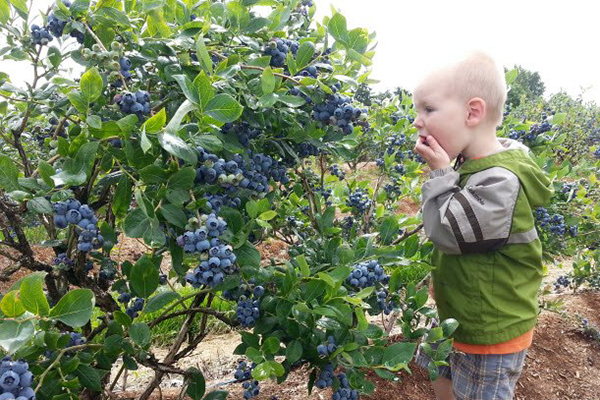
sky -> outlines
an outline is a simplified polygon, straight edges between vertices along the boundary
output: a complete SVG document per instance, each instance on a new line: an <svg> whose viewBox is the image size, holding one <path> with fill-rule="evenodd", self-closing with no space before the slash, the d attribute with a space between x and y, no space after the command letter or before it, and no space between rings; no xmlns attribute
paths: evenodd
<svg viewBox="0 0 600 400"><path fill-rule="evenodd" d="M371 78L381 81L373 87L376 91L390 89L400 86L411 91L427 72L443 62L471 50L483 50L495 58L498 63L510 69L516 65L538 72L546 87L545 98L562 90L576 99L580 94L584 102L594 102L600 106L600 59L595 41L600 37L600 25L597 20L600 6L589 0L554 1L522 0L430 0L426 1L414 0L314 0L317 6L316 20L321 21L323 16L332 14L331 7L337 9L346 17L349 29L363 27L376 32L377 47L373 62ZM21 86L25 79L31 80L31 67L2 60L0 71L9 73L13 82ZM45 10L54 0L34 0L35 7Z"/></svg>

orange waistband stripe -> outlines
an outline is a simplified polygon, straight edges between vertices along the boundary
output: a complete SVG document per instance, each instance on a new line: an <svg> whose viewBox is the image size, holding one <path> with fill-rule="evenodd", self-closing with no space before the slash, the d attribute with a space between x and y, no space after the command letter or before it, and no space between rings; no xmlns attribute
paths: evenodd
<svg viewBox="0 0 600 400"><path fill-rule="evenodd" d="M473 354L507 354L519 352L526 349L531 346L533 337L534 329L533 329L515 338L508 341L491 345L476 345L463 343L455 341L453 345L456 350L466 353Z"/></svg>

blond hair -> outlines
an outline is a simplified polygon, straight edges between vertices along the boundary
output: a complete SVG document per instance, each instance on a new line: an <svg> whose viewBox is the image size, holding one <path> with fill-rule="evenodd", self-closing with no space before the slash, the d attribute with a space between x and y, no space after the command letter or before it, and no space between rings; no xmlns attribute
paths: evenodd
<svg viewBox="0 0 600 400"><path fill-rule="evenodd" d="M498 126L502 123L504 108L507 97L507 88L504 71L502 67L498 65L492 57L486 53L478 50L470 52L464 57L455 62L437 70L433 75L437 75L442 74L448 85L448 94L456 98L465 104L473 98L478 97L482 98L486 104L486 116L485 120Z"/></svg>

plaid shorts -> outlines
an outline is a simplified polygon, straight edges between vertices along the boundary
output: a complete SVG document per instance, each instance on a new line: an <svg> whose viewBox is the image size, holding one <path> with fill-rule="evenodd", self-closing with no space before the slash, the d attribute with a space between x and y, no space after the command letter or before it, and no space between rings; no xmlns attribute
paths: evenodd
<svg viewBox="0 0 600 400"><path fill-rule="evenodd" d="M516 353L495 355L467 354L453 350L446 361L451 365L438 367L439 375L451 379L454 393L457 400L509 400L513 399L516 383L521 374L523 367L527 349ZM431 358L419 349L415 359L415 363L426 370ZM437 345L431 344L434 349Z"/></svg>

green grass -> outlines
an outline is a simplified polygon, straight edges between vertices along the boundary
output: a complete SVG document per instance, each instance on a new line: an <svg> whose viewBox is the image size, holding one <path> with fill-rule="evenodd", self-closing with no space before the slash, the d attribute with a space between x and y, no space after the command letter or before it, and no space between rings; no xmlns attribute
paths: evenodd
<svg viewBox="0 0 600 400"><path fill-rule="evenodd" d="M168 346L176 337L186 317L184 314L164 321L153 327L151 331L152 345L160 347ZM207 321L207 331L214 333L225 333L229 332L233 329L213 316L209 315ZM211 308L220 311L234 310L235 304L216 297L212 300ZM151 314L142 313L139 317L134 320L134 323L141 322L148 324L161 315L169 305L161 310ZM198 314L191 325L190 331L194 334L199 332L202 314ZM192 294L198 290L187 286L178 289L177 292L184 297ZM99 323L98 317L103 314L99 309L95 308L92 317L92 327L96 327ZM182 310L191 305L193 298L186 300L181 304L174 308L170 313ZM113 292L113 297L116 302L117 294ZM206 299L201 306L206 307Z"/></svg>

